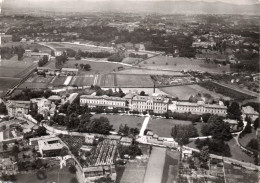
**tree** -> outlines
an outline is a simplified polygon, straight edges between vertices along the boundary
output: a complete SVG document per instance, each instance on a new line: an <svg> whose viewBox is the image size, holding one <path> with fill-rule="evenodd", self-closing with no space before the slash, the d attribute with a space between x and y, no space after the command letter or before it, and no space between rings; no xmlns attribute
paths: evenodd
<svg viewBox="0 0 260 183"><path fill-rule="evenodd" d="M140 94L140 96L146 96L146 93L143 91L141 91Z"/></svg>
<svg viewBox="0 0 260 183"><path fill-rule="evenodd" d="M203 146L200 152L200 160L205 163L208 162L209 158L209 147L207 146Z"/></svg>
<svg viewBox="0 0 260 183"><path fill-rule="evenodd" d="M36 135L40 137L41 136L43 136L47 135L46 128L42 126L40 126L36 131Z"/></svg>
<svg viewBox="0 0 260 183"><path fill-rule="evenodd" d="M14 156L18 156L18 154L20 151L19 147L16 145L15 144L12 148L12 153Z"/></svg>
<svg viewBox="0 0 260 183"><path fill-rule="evenodd" d="M35 48L34 48L32 52L36 52L39 53L39 49Z"/></svg>
<svg viewBox="0 0 260 183"><path fill-rule="evenodd" d="M40 122L44 119L43 115L38 113L39 114L37 114L33 117L38 121L36 122Z"/></svg>
<svg viewBox="0 0 260 183"><path fill-rule="evenodd" d="M4 103L2 103L4 102L0 103L0 114L5 115L7 114L7 109Z"/></svg>
<svg viewBox="0 0 260 183"><path fill-rule="evenodd" d="M68 149L65 147L64 146L61 150L59 155L63 157L67 155L68 155Z"/></svg>
<svg viewBox="0 0 260 183"><path fill-rule="evenodd" d="M189 138L196 137L198 136L198 133L196 128L192 125L174 125L174 128L173 126L171 134L172 136L175 140L177 142L181 145L185 145L185 144L189 143Z"/></svg>
<svg viewBox="0 0 260 183"><path fill-rule="evenodd" d="M120 124L118 132L120 135L127 136L129 135L129 131L130 129L127 124L124 125Z"/></svg>
<svg viewBox="0 0 260 183"><path fill-rule="evenodd" d="M240 107L238 103L236 102L232 102L232 104L228 107L227 111L228 115L227 114L228 118L235 119L240 119L240 117L242 113L240 109Z"/></svg>
<svg viewBox="0 0 260 183"><path fill-rule="evenodd" d="M3 145L3 150L7 150L8 146L5 142Z"/></svg>
<svg viewBox="0 0 260 183"><path fill-rule="evenodd" d="M203 115L202 113L202 118L203 122L207 123L211 115L210 113L204 113Z"/></svg>
<svg viewBox="0 0 260 183"><path fill-rule="evenodd" d="M92 67L88 64L86 64L85 63L84 68L85 71L89 71L91 68Z"/></svg>
<svg viewBox="0 0 260 183"><path fill-rule="evenodd" d="M257 120L255 120L253 125L255 130L258 128L259 128L260 124L259 126L260 122L259 118L259 117L255 119Z"/></svg>
<svg viewBox="0 0 260 183"><path fill-rule="evenodd" d="M76 66L74 67L78 67L78 63L73 64Z"/></svg>
<svg viewBox="0 0 260 183"><path fill-rule="evenodd" d="M75 166L73 165L72 164L69 168L69 171L74 174L75 174L77 170Z"/></svg>
<svg viewBox="0 0 260 183"><path fill-rule="evenodd" d="M73 177L70 182L71 183L78 183L78 182L77 178Z"/></svg>
<svg viewBox="0 0 260 183"><path fill-rule="evenodd" d="M253 138L255 139L251 139L248 143L246 147L247 147L255 151L258 151L259 145L258 147L258 143L259 143L257 139Z"/></svg>

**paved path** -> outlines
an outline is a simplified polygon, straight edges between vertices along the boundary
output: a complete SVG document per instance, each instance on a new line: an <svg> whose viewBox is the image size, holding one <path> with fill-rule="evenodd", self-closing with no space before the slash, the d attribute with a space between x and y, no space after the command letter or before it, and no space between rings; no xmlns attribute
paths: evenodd
<svg viewBox="0 0 260 183"><path fill-rule="evenodd" d="M151 116L148 116L144 119L141 130L140 131L139 136L144 136L144 132L147 127L150 117Z"/></svg>

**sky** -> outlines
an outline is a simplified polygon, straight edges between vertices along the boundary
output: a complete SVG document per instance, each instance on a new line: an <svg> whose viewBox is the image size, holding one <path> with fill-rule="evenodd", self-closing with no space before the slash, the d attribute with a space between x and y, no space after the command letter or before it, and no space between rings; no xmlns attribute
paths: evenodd
<svg viewBox="0 0 260 183"><path fill-rule="evenodd" d="M200 1L213 2L218 1L234 4L251 4L260 3L260 0L186 0L189 1ZM100 1L181 1L179 0L65 0L68 1L93 1L91 2ZM51 2L56 1L65 1L63 0L18 0L21 1L32 1L36 2L43 1L53 1ZM5 0L0 0L0 2L1 2ZM4 1L9 1L7 0L6 0Z"/></svg>

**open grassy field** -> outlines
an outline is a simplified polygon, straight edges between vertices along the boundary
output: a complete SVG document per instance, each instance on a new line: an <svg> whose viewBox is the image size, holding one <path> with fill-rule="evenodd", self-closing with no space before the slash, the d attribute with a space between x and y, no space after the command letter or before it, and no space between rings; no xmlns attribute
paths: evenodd
<svg viewBox="0 0 260 183"><path fill-rule="evenodd" d="M37 43L29 43L25 42L27 43L19 42L9 42L11 43L7 43L1 44L1 47L8 47L17 46L21 46L25 49L29 49L32 50L37 49L41 52L49 53L49 54L51 53L51 49L45 46L43 46Z"/></svg>
<svg viewBox="0 0 260 183"><path fill-rule="evenodd" d="M216 73L223 72L221 71L229 72L230 70L229 66L219 66L215 64L207 63L206 63L202 60L186 58L178 57L173 57L161 56L162 55L154 57L153 57L140 63L139 65L142 67L152 69L168 69L174 71L193 70Z"/></svg>
<svg viewBox="0 0 260 183"><path fill-rule="evenodd" d="M229 144L231 154L231 158L241 161L249 162L250 163L254 163L253 157L251 157L244 152L238 147L234 138L227 142L228 146Z"/></svg>
<svg viewBox="0 0 260 183"><path fill-rule="evenodd" d="M123 59L122 63L131 64L132 65L137 64L139 60L142 60L138 58L127 57Z"/></svg>
<svg viewBox="0 0 260 183"><path fill-rule="evenodd" d="M3 59L1 60L0 69L0 77L20 77L18 76L23 74L21 73L28 71L25 69L35 64L33 59L31 58L25 58L23 59L24 60L18 61L17 56L15 56L8 60Z"/></svg>
<svg viewBox="0 0 260 183"><path fill-rule="evenodd" d="M200 93L207 93L211 95L215 98L220 98L229 99L229 98L220 94L216 93L212 91L210 91L204 88L199 86L200 85L185 85L181 86L177 86L167 87L160 88L160 90L174 97L177 97L181 100L188 100L192 94L193 95Z"/></svg>
<svg viewBox="0 0 260 183"><path fill-rule="evenodd" d="M76 174L71 174L68 169L68 168L64 167L66 168L60 169L59 167L55 167L53 168L49 168L45 170L41 170L46 174L47 178L43 180L39 180L35 172L30 173L26 174L19 174L16 176L17 180L15 183L29 183L27 182L36 183L50 182L63 183L70 183L72 178L76 177Z"/></svg>
<svg viewBox="0 0 260 183"><path fill-rule="evenodd" d="M257 139L256 132L252 127L252 132L248 134L246 134L241 138L238 139L240 144L245 147L246 147L250 140L255 138L256 139Z"/></svg>
<svg viewBox="0 0 260 183"><path fill-rule="evenodd" d="M22 61L18 61L17 56L14 56L14 57L8 60L1 60L0 69L0 95L4 95L8 89L12 88L14 86L19 83L22 78L26 76L33 70L37 67L37 65L32 58L24 58Z"/></svg>
<svg viewBox="0 0 260 183"><path fill-rule="evenodd" d="M62 51L64 51L69 48L74 50L76 51L80 50L82 51L99 52L103 51L114 52L113 48L107 47L101 47L89 45L84 44L86 45L81 44L83 45L76 44L64 43L51 42L53 43L46 43L46 45L50 46L57 50Z"/></svg>
<svg viewBox="0 0 260 183"><path fill-rule="evenodd" d="M161 137L171 137L171 130L173 126L179 124L186 125L193 124L189 121L176 120L170 119L166 119L156 118L154 119L150 119L148 124L147 129L149 129L153 131L156 134Z"/></svg>
<svg viewBox="0 0 260 183"><path fill-rule="evenodd" d="M8 90L9 89L13 87L14 86L19 83L20 79L21 78L0 78L0 96L4 95Z"/></svg>
<svg viewBox="0 0 260 183"><path fill-rule="evenodd" d="M112 124L115 131L118 131L120 124L126 125L124 124L126 124L131 128L138 128L140 131L144 118L145 117L130 116L124 115L120 115L114 114L116 115L110 114L95 114L91 117L94 118L105 117L109 119L110 123L111 124Z"/></svg>

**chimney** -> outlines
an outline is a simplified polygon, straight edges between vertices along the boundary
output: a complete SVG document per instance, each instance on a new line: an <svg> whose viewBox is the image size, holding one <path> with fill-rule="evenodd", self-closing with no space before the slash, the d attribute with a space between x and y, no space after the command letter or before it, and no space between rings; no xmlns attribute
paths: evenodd
<svg viewBox="0 0 260 183"><path fill-rule="evenodd" d="M155 93L155 85L154 83L153 93Z"/></svg>

